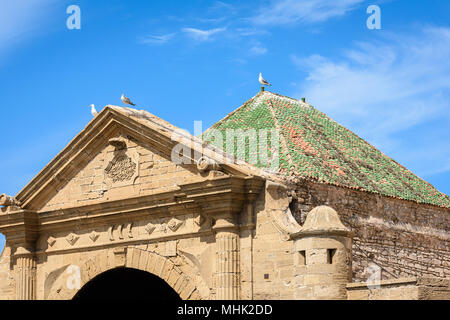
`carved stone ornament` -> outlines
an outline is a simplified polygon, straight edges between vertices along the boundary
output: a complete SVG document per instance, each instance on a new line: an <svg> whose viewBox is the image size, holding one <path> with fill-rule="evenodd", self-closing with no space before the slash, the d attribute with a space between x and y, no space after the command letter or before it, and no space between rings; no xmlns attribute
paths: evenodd
<svg viewBox="0 0 450 320"><path fill-rule="evenodd" d="M99 238L100 234L95 231L92 231L89 236L90 239L94 242Z"/></svg>
<svg viewBox="0 0 450 320"><path fill-rule="evenodd" d="M177 231L183 222L175 218L172 218L168 223L168 225L167 225L170 230L174 232Z"/></svg>
<svg viewBox="0 0 450 320"><path fill-rule="evenodd" d="M114 183L124 181L128 181L132 179L135 173L137 168L137 164L129 157L124 153L120 152L111 161L105 169L106 174Z"/></svg>
<svg viewBox="0 0 450 320"><path fill-rule="evenodd" d="M15 206L20 207L20 203L13 197L9 196L5 194L1 194L0 197L0 206L4 206L6 207L11 206Z"/></svg>
<svg viewBox="0 0 450 320"><path fill-rule="evenodd" d="M54 237L50 236L49 236L47 240L48 245L51 247L56 243L56 239Z"/></svg>
<svg viewBox="0 0 450 320"><path fill-rule="evenodd" d="M127 138L120 136L119 137L110 139L108 144L114 146L114 150L107 152L104 161L103 169L104 177L104 186L106 190L113 188L131 185L135 183L139 173L139 153L133 148L127 148Z"/></svg>
<svg viewBox="0 0 450 320"><path fill-rule="evenodd" d="M218 163L213 160L206 157L202 157L197 160L197 169L201 172L205 172L213 170L217 171L220 170L220 167Z"/></svg>
<svg viewBox="0 0 450 320"><path fill-rule="evenodd" d="M154 229L155 231L156 226L151 223L148 223L145 228L146 232L149 234L153 233Z"/></svg>
<svg viewBox="0 0 450 320"><path fill-rule="evenodd" d="M71 233L66 237L66 241L67 240L69 244L73 246L79 238L79 236L73 233Z"/></svg>

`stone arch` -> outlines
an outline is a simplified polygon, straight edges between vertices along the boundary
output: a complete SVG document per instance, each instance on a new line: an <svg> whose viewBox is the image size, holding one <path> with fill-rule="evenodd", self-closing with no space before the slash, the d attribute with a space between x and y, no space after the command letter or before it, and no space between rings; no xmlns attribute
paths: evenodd
<svg viewBox="0 0 450 320"><path fill-rule="evenodd" d="M80 267L81 284L80 288L98 275L109 270L119 267L126 267L148 272L162 279L184 300L201 300L202 298L196 282L195 273L193 270L186 272L186 270L182 271L171 259L153 252L133 247L128 247L126 251L126 260L120 265L108 265L96 263L92 258L82 263ZM77 289L69 289L66 283L68 277L59 276L50 288L48 296L44 298L51 300L69 300L73 298L78 291ZM63 268L67 271L68 266Z"/></svg>

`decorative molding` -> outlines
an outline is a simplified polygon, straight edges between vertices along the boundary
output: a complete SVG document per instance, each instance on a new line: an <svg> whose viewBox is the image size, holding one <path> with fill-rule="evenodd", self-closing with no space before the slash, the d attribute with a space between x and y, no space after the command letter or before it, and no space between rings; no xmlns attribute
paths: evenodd
<svg viewBox="0 0 450 320"><path fill-rule="evenodd" d="M123 225L119 225L118 227L119 239L121 239L122 241L123 237L123 231L122 233L123 229Z"/></svg>
<svg viewBox="0 0 450 320"><path fill-rule="evenodd" d="M108 233L110 241L114 241L113 228L115 226L110 226L108 229Z"/></svg>
<svg viewBox="0 0 450 320"><path fill-rule="evenodd" d="M128 238L133 238L132 230L133 226L133 223L129 223L127 226L126 231L127 229L127 234Z"/></svg>
<svg viewBox="0 0 450 320"><path fill-rule="evenodd" d="M126 226L125 230L125 234L128 239L132 239L134 237L132 231L133 227L133 223L128 223ZM117 226L118 239L123 240L124 238L124 233L123 231L125 224L121 224ZM110 241L115 241L116 239L114 235L114 230L116 226L117 225L113 225L108 228L108 233Z"/></svg>

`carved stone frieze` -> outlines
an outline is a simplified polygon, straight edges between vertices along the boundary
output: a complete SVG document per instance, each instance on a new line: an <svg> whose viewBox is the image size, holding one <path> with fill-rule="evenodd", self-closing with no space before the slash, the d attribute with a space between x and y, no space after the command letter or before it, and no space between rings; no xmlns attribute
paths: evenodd
<svg viewBox="0 0 450 320"><path fill-rule="evenodd" d="M132 229L133 231L133 224L131 223L127 223L129 224L125 224L117 225L116 229L116 225L113 225L108 228L108 233L110 241L114 241L118 239L122 240L126 238L130 239L133 238L133 234ZM118 231L117 232L117 239L114 233L114 230ZM124 233L124 229L125 227L125 231ZM125 232L125 237L124 235Z"/></svg>

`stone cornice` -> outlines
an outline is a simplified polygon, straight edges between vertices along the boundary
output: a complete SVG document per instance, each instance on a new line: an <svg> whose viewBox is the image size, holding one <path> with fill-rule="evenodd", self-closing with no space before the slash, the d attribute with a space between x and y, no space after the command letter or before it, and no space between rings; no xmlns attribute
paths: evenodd
<svg viewBox="0 0 450 320"><path fill-rule="evenodd" d="M8 244L13 245L19 245L27 249L33 250L35 241L39 235L39 220L38 213L33 211L24 210L20 210L12 213L2 214L0 216L0 232L4 234L7 238Z"/></svg>
<svg viewBox="0 0 450 320"><path fill-rule="evenodd" d="M8 241L16 235L23 238L25 231L30 239L31 234L41 232L70 230L76 227L112 223L125 220L134 221L157 215L166 216L175 215L179 213L185 213L196 212L211 216L225 214L237 215L241 212L246 202L254 200L254 195L258 193L264 182L260 177L244 177L224 176L210 179L201 182L181 185L168 191L156 194L99 203L77 207L65 208L38 213L31 211L23 210L12 213L0 215L0 231L8 236Z"/></svg>

